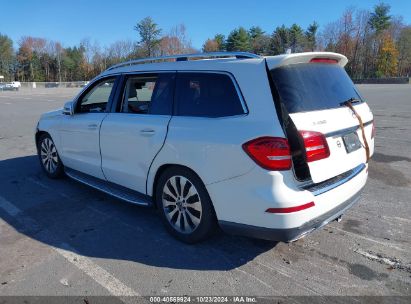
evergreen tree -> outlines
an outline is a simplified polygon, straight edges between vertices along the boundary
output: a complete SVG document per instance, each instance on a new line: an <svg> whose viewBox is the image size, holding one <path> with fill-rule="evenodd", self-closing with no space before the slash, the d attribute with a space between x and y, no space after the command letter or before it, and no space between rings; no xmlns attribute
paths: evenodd
<svg viewBox="0 0 411 304"><path fill-rule="evenodd" d="M286 52L290 45L290 34L289 29L285 27L285 25L280 26L282 27L277 27L273 33L271 39L271 53L274 55L282 54Z"/></svg>
<svg viewBox="0 0 411 304"><path fill-rule="evenodd" d="M314 21L313 23L309 25L305 33L306 45L306 49L310 51L314 51L316 48L316 39L317 31L319 27L318 23Z"/></svg>
<svg viewBox="0 0 411 304"><path fill-rule="evenodd" d="M250 51L251 47L250 46L250 37L248 33L245 28L241 27L239 27L239 28L232 31L228 36L226 45L227 51Z"/></svg>
<svg viewBox="0 0 411 304"><path fill-rule="evenodd" d="M14 80L13 77L13 65L14 57L13 42L8 36L0 34L0 75L4 76L6 81L7 80Z"/></svg>
<svg viewBox="0 0 411 304"><path fill-rule="evenodd" d="M146 57L150 57L154 56L156 50L160 42L160 37L161 31L151 17L146 17L138 23L134 28L138 33L140 37L139 46L144 50Z"/></svg>
<svg viewBox="0 0 411 304"><path fill-rule="evenodd" d="M391 23L391 16L389 15L390 7L390 6L383 3L380 3L374 7L374 12L372 12L369 21L370 26L376 31L377 35L381 33L383 31L389 28L389 27Z"/></svg>

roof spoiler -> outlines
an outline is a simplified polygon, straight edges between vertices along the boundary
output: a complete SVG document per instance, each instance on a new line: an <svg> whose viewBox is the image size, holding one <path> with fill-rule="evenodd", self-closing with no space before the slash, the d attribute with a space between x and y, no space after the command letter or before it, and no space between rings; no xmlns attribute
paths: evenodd
<svg viewBox="0 0 411 304"><path fill-rule="evenodd" d="M335 60L337 64L343 67L347 64L348 60L346 56L338 53L328 52L308 52L304 53L300 53L288 54L277 56L269 56L265 57L267 61L267 63L270 68L274 68L287 65L293 64L304 63L308 63L315 59L328 59Z"/></svg>

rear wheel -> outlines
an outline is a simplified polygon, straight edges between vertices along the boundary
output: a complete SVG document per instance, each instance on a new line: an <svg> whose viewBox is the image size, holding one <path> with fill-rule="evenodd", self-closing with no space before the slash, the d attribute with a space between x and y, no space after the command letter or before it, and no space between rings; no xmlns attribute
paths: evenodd
<svg viewBox="0 0 411 304"><path fill-rule="evenodd" d="M156 193L156 202L166 227L169 232L178 239L186 243L195 243L206 239L215 230L216 224L216 216L211 201L204 185L198 176L188 169L181 167L171 167L161 175L157 184Z"/></svg>
<svg viewBox="0 0 411 304"><path fill-rule="evenodd" d="M42 167L46 174L51 178L58 178L62 176L64 171L63 165L58 154L56 147L51 137L47 134L42 134L37 143L38 154L40 161Z"/></svg>

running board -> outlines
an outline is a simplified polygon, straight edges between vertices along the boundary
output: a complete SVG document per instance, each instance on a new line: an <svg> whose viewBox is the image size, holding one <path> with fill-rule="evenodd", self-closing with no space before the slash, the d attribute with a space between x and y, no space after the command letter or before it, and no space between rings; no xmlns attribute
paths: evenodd
<svg viewBox="0 0 411 304"><path fill-rule="evenodd" d="M66 167L65 170L66 175L75 180L112 196L130 203L142 206L149 206L153 205L152 199L147 195L141 194L141 193L119 185L106 181L100 179Z"/></svg>

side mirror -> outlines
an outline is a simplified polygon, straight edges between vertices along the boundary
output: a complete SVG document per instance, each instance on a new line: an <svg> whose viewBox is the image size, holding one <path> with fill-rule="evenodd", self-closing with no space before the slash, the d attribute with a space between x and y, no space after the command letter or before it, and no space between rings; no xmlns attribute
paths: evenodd
<svg viewBox="0 0 411 304"><path fill-rule="evenodd" d="M74 115L74 104L71 100L71 102L68 102L64 104L64 108L63 109L62 114L69 115Z"/></svg>

